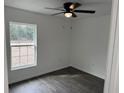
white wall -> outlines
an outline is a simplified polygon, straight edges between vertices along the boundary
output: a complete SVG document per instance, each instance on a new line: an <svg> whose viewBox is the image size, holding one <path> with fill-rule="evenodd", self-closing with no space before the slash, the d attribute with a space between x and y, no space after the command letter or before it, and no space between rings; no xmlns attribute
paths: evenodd
<svg viewBox="0 0 124 93"><path fill-rule="evenodd" d="M70 22L68 19L53 17L39 14L31 12L29 12L13 8L9 7L5 7L5 21L6 25L7 43L7 47L8 55L7 53L8 59L9 75L9 83L11 83L26 79L32 77L56 70L64 67L69 66L69 60L70 44L71 34L70 26ZM9 22L11 21L27 23L37 24L38 28L38 59L38 65L35 67L33 67L25 69L13 71L10 71L10 55L9 38Z"/></svg>
<svg viewBox="0 0 124 93"><path fill-rule="evenodd" d="M72 27L73 27L72 34L72 44L71 61L72 62L71 64L72 66L94 75L104 79L106 76L106 71L107 53L108 45L109 35L110 29L109 31L110 25L110 15L106 15L104 16L96 17L92 17L84 19L77 20L73 22Z"/></svg>

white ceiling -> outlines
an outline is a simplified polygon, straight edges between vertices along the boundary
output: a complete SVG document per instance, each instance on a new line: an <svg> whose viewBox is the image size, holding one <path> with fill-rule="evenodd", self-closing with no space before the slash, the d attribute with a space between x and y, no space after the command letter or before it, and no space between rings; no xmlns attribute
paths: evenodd
<svg viewBox="0 0 124 93"><path fill-rule="evenodd" d="M54 13L58 13L60 11L56 10L49 10L44 8L47 7L54 8L61 7L63 6L63 3L71 1L72 2L78 2L82 4L82 6L78 8L81 9L89 9L96 10L96 13L92 15L90 14L76 14L80 17L94 16L95 14L95 16L98 15L103 15L110 14L111 12L111 4L112 6L111 0L5 0L5 6L8 6L17 8L26 10L40 13L44 14L48 14L49 15Z"/></svg>

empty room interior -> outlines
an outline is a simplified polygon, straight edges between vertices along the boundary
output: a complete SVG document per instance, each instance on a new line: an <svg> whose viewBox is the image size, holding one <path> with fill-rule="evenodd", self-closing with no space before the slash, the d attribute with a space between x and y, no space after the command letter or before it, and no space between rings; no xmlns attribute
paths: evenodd
<svg viewBox="0 0 124 93"><path fill-rule="evenodd" d="M110 31L112 0L5 0L5 30L6 40L7 62L8 73L9 91L11 93L103 93L104 89L104 85L107 74L107 62Z"/></svg>

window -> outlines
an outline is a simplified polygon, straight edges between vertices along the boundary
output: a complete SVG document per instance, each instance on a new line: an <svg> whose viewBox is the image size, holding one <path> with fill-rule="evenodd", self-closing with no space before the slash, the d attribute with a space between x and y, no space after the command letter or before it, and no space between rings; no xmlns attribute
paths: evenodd
<svg viewBox="0 0 124 93"><path fill-rule="evenodd" d="M15 22L11 22L9 23L10 29L10 39L11 55L11 70L15 70L29 67L36 66L37 64L37 25L33 24L19 23Z"/></svg>

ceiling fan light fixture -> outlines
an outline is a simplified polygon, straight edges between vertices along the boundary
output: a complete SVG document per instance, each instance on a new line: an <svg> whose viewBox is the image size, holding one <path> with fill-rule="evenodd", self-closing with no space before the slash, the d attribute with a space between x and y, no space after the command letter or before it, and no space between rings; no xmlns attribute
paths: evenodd
<svg viewBox="0 0 124 93"><path fill-rule="evenodd" d="M68 18L72 17L72 13L70 12L66 12L65 11L64 16Z"/></svg>

